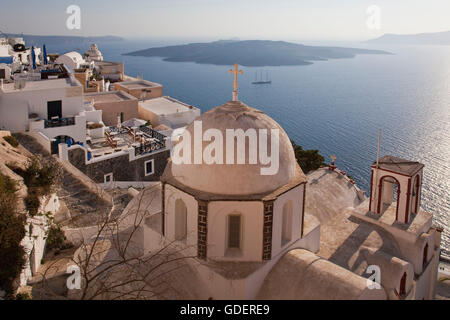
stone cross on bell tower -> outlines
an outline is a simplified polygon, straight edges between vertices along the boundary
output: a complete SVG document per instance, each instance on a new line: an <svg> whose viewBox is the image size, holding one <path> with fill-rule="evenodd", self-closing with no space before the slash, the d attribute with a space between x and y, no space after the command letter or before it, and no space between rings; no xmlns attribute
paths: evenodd
<svg viewBox="0 0 450 320"><path fill-rule="evenodd" d="M234 74L234 85L233 96L233 100L231 101L238 101L238 74L241 75L243 74L243 71L238 69L238 64L234 64L234 69L230 69L229 72L230 74Z"/></svg>

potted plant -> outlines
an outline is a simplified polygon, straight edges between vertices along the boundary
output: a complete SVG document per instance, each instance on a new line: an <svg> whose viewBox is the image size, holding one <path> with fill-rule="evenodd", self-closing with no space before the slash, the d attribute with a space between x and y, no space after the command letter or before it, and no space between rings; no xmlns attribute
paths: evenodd
<svg viewBox="0 0 450 320"><path fill-rule="evenodd" d="M29 116L29 120L32 121L39 121L40 119L38 114L36 113L30 113Z"/></svg>

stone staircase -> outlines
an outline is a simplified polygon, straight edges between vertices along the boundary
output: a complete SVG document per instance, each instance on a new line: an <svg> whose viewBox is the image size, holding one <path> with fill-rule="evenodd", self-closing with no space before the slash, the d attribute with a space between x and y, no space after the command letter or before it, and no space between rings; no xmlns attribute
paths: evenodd
<svg viewBox="0 0 450 320"><path fill-rule="evenodd" d="M63 170L63 174L61 186L57 193L59 199L63 202L62 209L59 216L54 218L63 225L68 225L80 227L96 224L99 218L103 217L110 212L112 205L103 199L98 193L94 192L89 188L79 179L62 166ZM52 157L49 153L32 137L22 133L13 134L22 146L32 154L38 154L44 157ZM98 192L103 192L100 188ZM68 212L64 210L67 208Z"/></svg>

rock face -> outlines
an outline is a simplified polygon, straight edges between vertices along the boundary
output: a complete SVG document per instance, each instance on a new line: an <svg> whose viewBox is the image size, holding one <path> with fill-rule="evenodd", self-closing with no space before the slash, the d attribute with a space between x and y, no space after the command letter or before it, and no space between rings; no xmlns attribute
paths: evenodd
<svg viewBox="0 0 450 320"><path fill-rule="evenodd" d="M227 65L232 65L236 63L245 66L253 67L262 66L274 66L307 65L312 64L312 61L321 61L331 59L348 58L352 58L359 54L389 54L388 52L376 50L369 50L352 48L307 46L298 44L281 41L272 41L250 40L248 41L219 41L208 43L200 43L154 48L128 53L124 55L154 57L163 57L165 61L176 62L194 62L202 64Z"/></svg>
<svg viewBox="0 0 450 320"><path fill-rule="evenodd" d="M7 164L13 164L18 167L25 168L28 160L28 155L30 155L23 147L19 145L18 148L14 148L3 138L11 135L10 131L0 131L0 174L7 176L14 180L18 182L18 189L17 194L20 198L24 198L27 194L27 189L23 182L23 178L8 168ZM20 210L24 210L24 206L22 201L19 201L18 206Z"/></svg>

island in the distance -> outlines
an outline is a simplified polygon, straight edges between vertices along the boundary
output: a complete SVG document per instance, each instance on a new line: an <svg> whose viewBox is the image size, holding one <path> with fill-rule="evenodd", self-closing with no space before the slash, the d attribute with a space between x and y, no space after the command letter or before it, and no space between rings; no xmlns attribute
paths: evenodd
<svg viewBox="0 0 450 320"><path fill-rule="evenodd" d="M152 48L123 54L131 56L162 57L165 61L176 62L193 62L201 64L230 65L237 63L241 65L251 67L306 65L312 64L312 61L324 61L330 59L352 58L359 54L391 54L385 51L337 47L308 46L299 44L281 41L249 40L243 41L223 40L207 43L192 43L190 44Z"/></svg>

